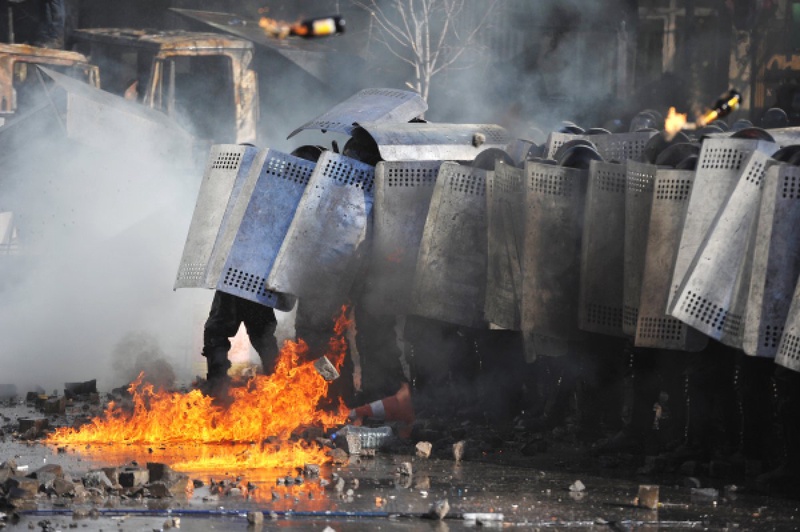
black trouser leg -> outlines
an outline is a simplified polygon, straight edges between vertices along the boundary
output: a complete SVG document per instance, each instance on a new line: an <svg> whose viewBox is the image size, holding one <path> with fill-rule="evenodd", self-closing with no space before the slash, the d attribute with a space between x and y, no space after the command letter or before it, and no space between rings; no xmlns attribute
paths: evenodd
<svg viewBox="0 0 800 532"><path fill-rule="evenodd" d="M229 338L235 336L240 325L240 320L237 314L236 301L235 296L217 291L214 296L209 315L204 328L204 344L202 354L207 359L208 379L225 377L231 365L228 359L228 352L231 346Z"/></svg>
<svg viewBox="0 0 800 532"><path fill-rule="evenodd" d="M357 305L355 309L356 343L361 371L361 388L367 402L395 394L402 384L407 381L401 362L402 353L397 341L397 334L395 328L396 320L394 315L378 315L368 312L363 305Z"/></svg>

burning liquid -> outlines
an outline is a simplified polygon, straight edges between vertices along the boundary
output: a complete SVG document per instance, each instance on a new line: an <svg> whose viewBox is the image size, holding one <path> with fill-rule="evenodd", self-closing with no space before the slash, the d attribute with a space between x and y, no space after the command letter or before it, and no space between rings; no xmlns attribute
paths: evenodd
<svg viewBox="0 0 800 532"><path fill-rule="evenodd" d="M677 113L675 107L670 107L665 122L665 126L666 138L668 141L673 139L679 132L687 127L687 115L685 114Z"/></svg>
<svg viewBox="0 0 800 532"><path fill-rule="evenodd" d="M232 387L229 392L232 402L228 407L218 406L198 390L184 393L158 391L141 376L129 386L134 408L123 408L113 402L109 403L104 414L79 429L60 428L48 438L47 443L60 444L101 444L105 447L137 445L168 445L178 453L170 465L177 470L188 471L238 470L278 467L297 467L307 463L321 464L327 461L325 451L317 445L292 437L292 433L305 426L313 426L325 429L346 423L348 410L340 399L335 413L318 409L318 404L328 391L328 385L308 360L308 349L304 341L286 342L281 352L275 373L268 376L254 376L242 386ZM348 346L344 334L349 325L344 308L335 325L335 335L329 342L327 358L340 370ZM243 449L240 445L209 445L210 444L250 444Z"/></svg>

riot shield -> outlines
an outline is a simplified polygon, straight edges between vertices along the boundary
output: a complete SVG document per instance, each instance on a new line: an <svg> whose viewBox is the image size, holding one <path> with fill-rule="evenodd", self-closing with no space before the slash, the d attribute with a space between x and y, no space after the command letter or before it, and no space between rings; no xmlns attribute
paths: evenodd
<svg viewBox="0 0 800 532"><path fill-rule="evenodd" d="M490 172L487 181L488 258L485 312L486 320L505 329L520 330L520 311L522 292L522 247L524 236L523 226L524 220L524 171L498 161L494 172Z"/></svg>
<svg viewBox="0 0 800 532"><path fill-rule="evenodd" d="M544 151L546 159L554 159L556 153L561 146L573 140L581 139L585 139L586 135L581 135L556 132L550 132L546 141Z"/></svg>
<svg viewBox="0 0 800 532"><path fill-rule="evenodd" d="M375 171L374 237L372 251L370 275L372 288L366 299L372 311L381 314L408 314L411 309L411 289L414 284L414 276L426 219L441 161L378 162Z"/></svg>
<svg viewBox="0 0 800 532"><path fill-rule="evenodd" d="M595 146L598 151L605 161L624 163L629 160L643 162L645 148L649 140L658 133L654 131L638 131L640 132L617 133L601 135L594 135L587 137Z"/></svg>
<svg viewBox="0 0 800 532"><path fill-rule="evenodd" d="M362 129L370 135L378 146L382 159L386 161L419 161L434 160L471 161L481 152L488 149L505 149L511 139L507 131L500 126L489 124L447 124L425 123L404 123L402 124L360 124Z"/></svg>
<svg viewBox="0 0 800 532"><path fill-rule="evenodd" d="M707 337L676 319L666 314L671 289L672 272L695 175L695 171L660 168L656 172L651 213L648 228L645 263L642 278L641 293L635 343L637 347L658 348L683 351L700 351L707 343Z"/></svg>
<svg viewBox="0 0 800 532"><path fill-rule="evenodd" d="M750 286L745 319L743 350L749 355L775 358L792 301L792 296L800 271L800 241L797 237L797 229L800 225L800 168L794 165L778 164L770 166L765 175L757 225Z"/></svg>
<svg viewBox="0 0 800 532"><path fill-rule="evenodd" d="M746 159L755 151L771 154L778 148L774 143L749 139L723 138L706 138L702 146L696 169L696 175L690 198L672 277L672 291L670 295L669 308L673 307L678 288L683 281L689 267L720 209L734 188Z"/></svg>
<svg viewBox="0 0 800 532"><path fill-rule="evenodd" d="M487 248L486 195L486 171L445 161L440 168L425 225L416 268L412 314L456 324L478 328L485 328L484 307L485 300Z"/></svg>
<svg viewBox="0 0 800 532"><path fill-rule="evenodd" d="M378 124L382 123L391 124L400 124L422 115L427 109L427 104L417 92L383 88L368 88L360 91L351 97L335 106L321 115L294 130L289 134L288 139L305 129L318 129L323 131L335 131L351 135L357 124Z"/></svg>
<svg viewBox="0 0 800 532"><path fill-rule="evenodd" d="M589 170L581 251L579 325L582 330L623 337L622 324L623 276L624 258L626 165L592 161Z"/></svg>
<svg viewBox="0 0 800 532"><path fill-rule="evenodd" d="M786 321L779 342L775 363L796 372L800 372L800 283L798 283L794 290L791 303Z"/></svg>
<svg viewBox="0 0 800 532"><path fill-rule="evenodd" d="M578 328L581 241L588 176L589 171L528 161L525 168L526 175L525 194L525 232L523 250L522 330L528 338L538 336L567 340L578 340L583 336Z"/></svg>
<svg viewBox="0 0 800 532"><path fill-rule="evenodd" d="M625 217L623 284L623 333L635 337L638 319L648 234L648 226L650 218L653 198L653 189L656 172L656 165L629 161L626 166Z"/></svg>
<svg viewBox="0 0 800 532"><path fill-rule="evenodd" d="M279 250L266 284L275 291L290 294L313 301L315 305L327 307L319 313L331 314L342 304L354 281L359 264L357 249L364 238L373 203L374 167L336 153L326 151L320 157L313 171Z"/></svg>
<svg viewBox="0 0 800 532"><path fill-rule="evenodd" d="M293 297L273 291L266 283L267 276L272 270L278 253L316 163L273 150L268 149L260 152L256 165L259 171L236 234L233 241L217 285L218 290L260 303L281 310L290 310L295 302Z"/></svg>
<svg viewBox="0 0 800 532"><path fill-rule="evenodd" d="M217 267L225 258L227 254L223 241L227 230L230 217L241 190L249 176L251 168L258 152L256 148L238 145L215 145L211 147L192 219L190 225L174 288L193 287L216 288L221 266Z"/></svg>
<svg viewBox="0 0 800 532"><path fill-rule="evenodd" d="M741 349L744 329L745 308L749 286L757 216L761 198L762 182L771 157L764 152L754 151L742 163L743 169L732 192L723 205L688 269L683 281L679 287L674 303L669 310L669 314L703 333L728 345Z"/></svg>

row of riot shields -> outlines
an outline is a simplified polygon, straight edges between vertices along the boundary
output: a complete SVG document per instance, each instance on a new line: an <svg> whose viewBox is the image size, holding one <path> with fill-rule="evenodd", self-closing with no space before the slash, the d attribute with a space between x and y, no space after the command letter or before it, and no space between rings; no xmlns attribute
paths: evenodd
<svg viewBox="0 0 800 532"><path fill-rule="evenodd" d="M545 261L550 275L568 271L569 263L558 255L571 227L580 247L580 260L570 268L580 287L578 296L560 292L570 300L556 305L547 291L560 285L540 281L541 272L523 267L523 331L566 338L565 321L559 320L561 332L541 318L526 325L526 315L542 314L573 319L577 330L633 338L635 346L686 351L702 351L710 338L744 351L749 355L775 358L779 364L800 371L798 324L800 317L800 292L795 293L800 267L800 243L796 231L800 209L797 191L800 170L791 158L798 150L781 148L769 135L750 137L721 135L703 139L694 165L659 165L638 161L612 162L592 161L581 177L586 183L582 215L577 204L567 213L565 199L559 205L530 202L530 191L526 196L529 223L539 208L558 223L553 227L526 225L526 245L530 235L544 229L549 235L559 234L558 242L552 244L554 262ZM530 163L526 173L531 187L537 186L535 165ZM572 301L579 306L574 316L558 314ZM540 301L531 307L528 286L538 289ZM540 244L529 252L550 255L550 247Z"/></svg>
<svg viewBox="0 0 800 532"><path fill-rule="evenodd" d="M523 331L529 356L559 355L596 334L629 337L640 347L687 351L701 351L710 338L800 371L800 292L794 294L800 269L800 240L796 235L800 213L800 168L790 160L795 151L783 149L770 138L714 136L695 143L691 163L655 164L645 153L655 132L602 135L588 139L598 156L584 165L565 165L546 158L528 159L517 165L499 159L491 171L462 162L425 159L437 151L423 146L401 153L415 160L384 160L373 167L340 154L324 150L316 163L270 149L224 145L212 147L175 286L214 288L282 310L290 309L298 297L334 312L346 299L358 276L368 277L366 301L372 313L416 315L472 328L494 327ZM553 135L545 149L554 155L574 140Z"/></svg>

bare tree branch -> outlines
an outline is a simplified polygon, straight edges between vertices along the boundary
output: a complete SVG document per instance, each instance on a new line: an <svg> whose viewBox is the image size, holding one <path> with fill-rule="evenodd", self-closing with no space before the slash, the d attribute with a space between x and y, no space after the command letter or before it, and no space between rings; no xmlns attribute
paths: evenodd
<svg viewBox="0 0 800 532"><path fill-rule="evenodd" d="M464 52L475 47L478 35L485 29L492 14L500 4L500 0L483 0L469 3L464 0L350 0L356 5L369 12L382 36L372 37L385 46L391 55L413 67L415 80L407 85L414 87L427 101L433 77L449 69L466 68L466 65L457 66L464 56ZM472 7L480 5L480 13L475 22L465 20L468 5Z"/></svg>

